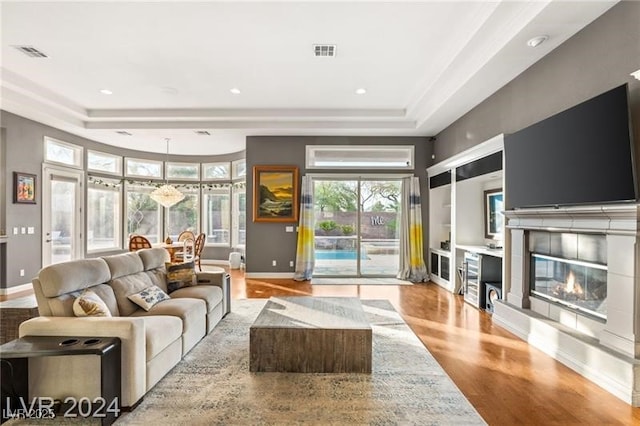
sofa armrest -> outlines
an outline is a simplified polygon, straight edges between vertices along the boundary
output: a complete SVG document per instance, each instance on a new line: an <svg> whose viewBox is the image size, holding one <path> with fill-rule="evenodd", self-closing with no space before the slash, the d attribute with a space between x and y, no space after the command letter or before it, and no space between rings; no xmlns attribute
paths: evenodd
<svg viewBox="0 0 640 426"><path fill-rule="evenodd" d="M231 299L230 288L231 282L230 275L225 271L221 272L197 272L196 275L198 285L213 285L221 288L223 293L223 317L230 312L231 304Z"/></svg>
<svg viewBox="0 0 640 426"><path fill-rule="evenodd" d="M146 348L145 325L143 318L123 317L36 317L22 323L19 327L19 337L30 336L79 336L102 337L119 337L121 341L121 368L123 378L122 385L122 406L133 406L146 392Z"/></svg>

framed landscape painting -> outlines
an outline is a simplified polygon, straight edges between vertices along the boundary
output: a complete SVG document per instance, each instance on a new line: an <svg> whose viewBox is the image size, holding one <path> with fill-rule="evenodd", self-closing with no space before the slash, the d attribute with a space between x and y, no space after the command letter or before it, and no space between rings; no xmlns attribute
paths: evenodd
<svg viewBox="0 0 640 426"><path fill-rule="evenodd" d="M267 165L263 166L254 166L253 171L253 206L254 213L253 218L254 222L294 222L298 220L298 168L294 166L276 166Z"/></svg>
<svg viewBox="0 0 640 426"><path fill-rule="evenodd" d="M36 204L36 175L18 172L14 172L13 175L14 179L13 198L14 203Z"/></svg>

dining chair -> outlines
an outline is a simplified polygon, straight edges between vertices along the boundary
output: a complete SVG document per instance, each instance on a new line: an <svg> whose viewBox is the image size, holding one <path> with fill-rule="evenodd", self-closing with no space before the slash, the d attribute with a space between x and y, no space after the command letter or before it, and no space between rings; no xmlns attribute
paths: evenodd
<svg viewBox="0 0 640 426"><path fill-rule="evenodd" d="M196 237L194 233L192 231L186 230L180 233L178 237L178 241L181 242L189 238L195 241Z"/></svg>
<svg viewBox="0 0 640 426"><path fill-rule="evenodd" d="M195 256L195 243L194 239L190 238L186 238L182 240L183 244L183 248L182 251L175 252L173 255L173 259L176 261L189 262L194 260Z"/></svg>
<svg viewBox="0 0 640 426"><path fill-rule="evenodd" d="M200 233L197 237L195 241L194 260L194 262L197 262L198 267L200 271L202 271L201 266L201 254L203 250L205 244L206 238L206 234L204 233Z"/></svg>
<svg viewBox="0 0 640 426"><path fill-rule="evenodd" d="M152 246L150 242L146 237L139 235L132 235L129 240L129 251L135 251L146 248L151 248Z"/></svg>

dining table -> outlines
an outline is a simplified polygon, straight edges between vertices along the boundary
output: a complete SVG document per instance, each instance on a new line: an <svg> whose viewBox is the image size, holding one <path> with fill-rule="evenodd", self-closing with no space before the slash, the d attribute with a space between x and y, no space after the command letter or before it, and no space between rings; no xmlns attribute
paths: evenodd
<svg viewBox="0 0 640 426"><path fill-rule="evenodd" d="M169 253L172 264L176 261L175 256L176 253L180 251L184 248L184 242L182 241L176 241L174 242L168 243L164 242L152 245L154 246L152 247L160 247L165 249Z"/></svg>

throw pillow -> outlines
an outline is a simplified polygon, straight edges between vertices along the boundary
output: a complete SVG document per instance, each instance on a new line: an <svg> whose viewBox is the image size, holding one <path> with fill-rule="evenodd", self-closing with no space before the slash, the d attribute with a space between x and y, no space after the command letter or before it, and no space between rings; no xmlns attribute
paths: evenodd
<svg viewBox="0 0 640 426"><path fill-rule="evenodd" d="M166 279L168 291L170 293L180 288L195 285L197 285L194 262L176 263L165 263L166 271Z"/></svg>
<svg viewBox="0 0 640 426"><path fill-rule="evenodd" d="M170 299L170 297L160 288L154 285L148 287L137 293L132 294L126 297L146 311L149 311L153 306L162 301Z"/></svg>
<svg viewBox="0 0 640 426"><path fill-rule="evenodd" d="M112 316L105 302L94 292L90 290L84 290L79 296L74 299L73 308L74 315L78 317L95 316L110 317Z"/></svg>

